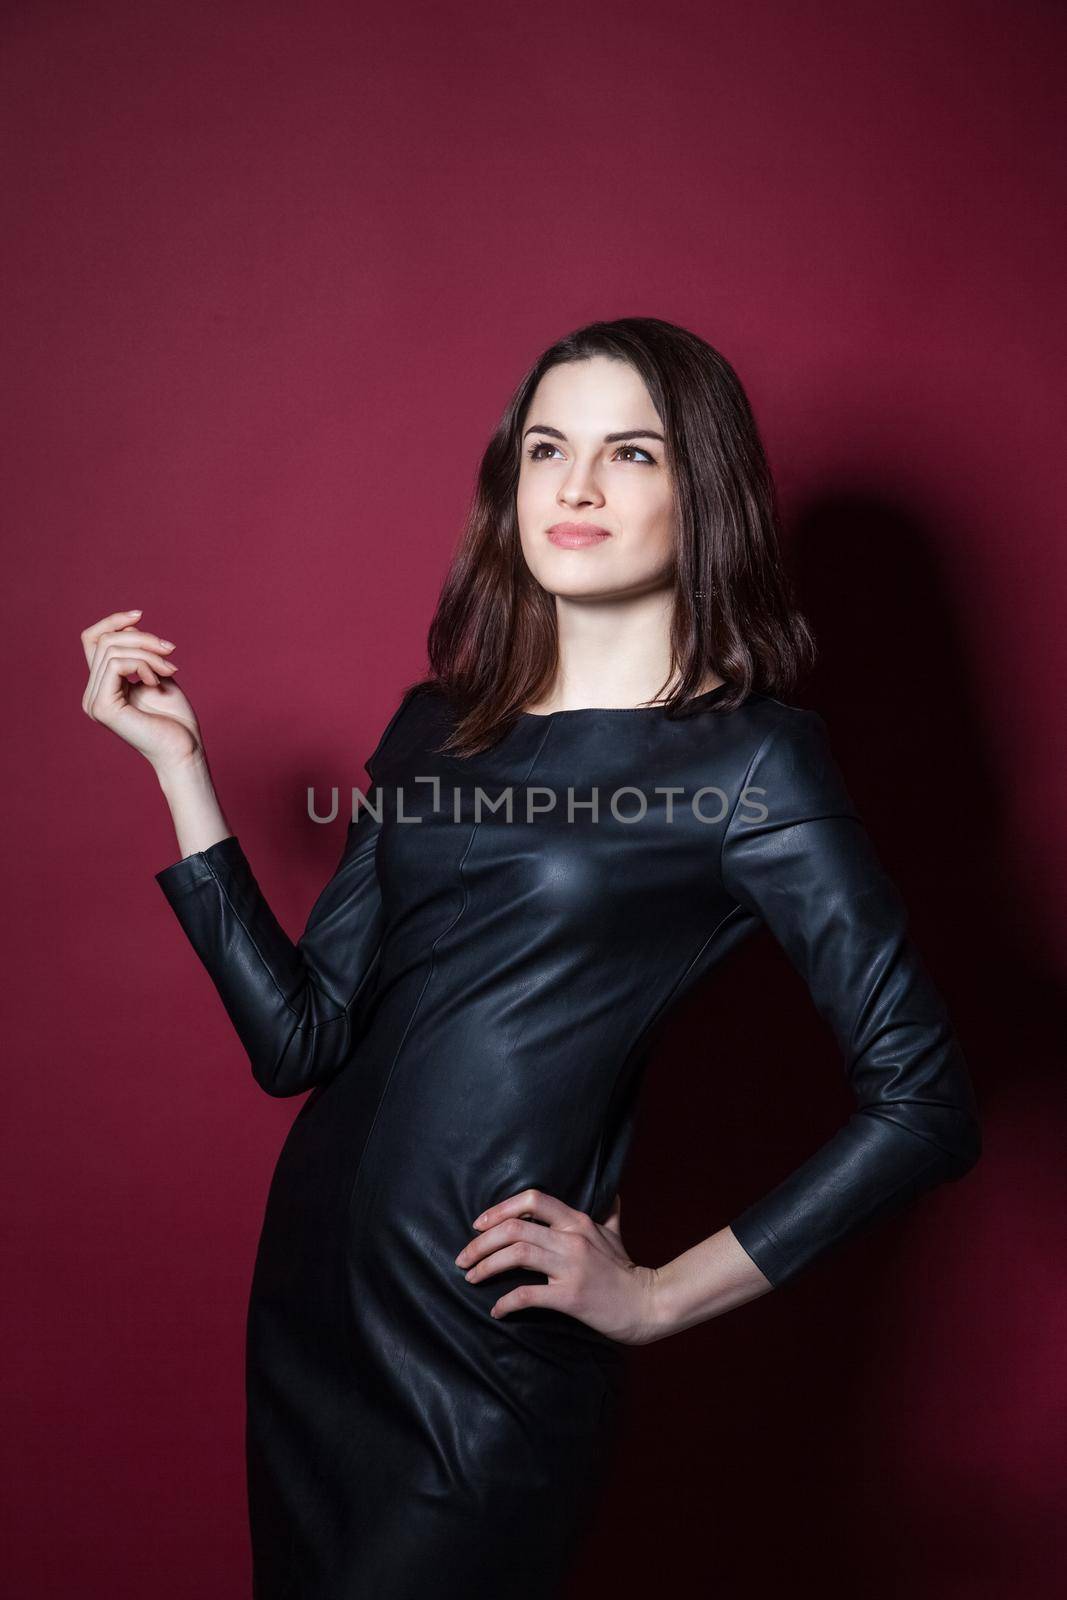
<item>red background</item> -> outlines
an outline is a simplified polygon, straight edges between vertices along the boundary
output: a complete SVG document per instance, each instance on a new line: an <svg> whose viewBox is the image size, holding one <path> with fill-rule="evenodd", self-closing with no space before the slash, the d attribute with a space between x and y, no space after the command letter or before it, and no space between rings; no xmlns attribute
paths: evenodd
<svg viewBox="0 0 1067 1600"><path fill-rule="evenodd" d="M403 684L422 670L425 633L486 437L519 375L547 342L591 318L650 313L694 328L734 362L754 403L782 490L791 560L823 650L817 677L796 698L820 709L969 1051L984 1114L987 1150L978 1168L782 1292L633 1354L631 1408L612 1492L583 1559L584 1593L673 1593L688 1573L718 1596L1045 1597L1064 1583L1063 984L1067 952L1063 671L1063 10L1046 4L450 4L39 4L5 8L5 520L8 534L5 1212L7 1563L11 1593L164 1600L247 1594L242 1367L244 1302L270 1170L296 1106L256 1091L236 1037L151 875L179 853L149 766L82 713L81 628L112 609L142 605L145 625L168 636L203 724L223 804L279 917L294 935L336 860L344 827L307 820L306 785L355 784ZM826 1137L849 1109L832 1044L777 947L760 937L676 1025L650 1079L624 1202L624 1238L636 1260L660 1262L713 1231Z"/></svg>

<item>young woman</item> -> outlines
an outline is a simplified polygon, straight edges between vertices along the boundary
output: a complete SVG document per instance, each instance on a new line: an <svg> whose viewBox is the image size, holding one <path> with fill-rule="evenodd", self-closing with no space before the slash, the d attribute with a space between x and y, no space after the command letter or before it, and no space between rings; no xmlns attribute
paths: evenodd
<svg viewBox="0 0 1067 1600"><path fill-rule="evenodd" d="M774 489L751 410L733 368L699 337L655 318L592 324L549 348L522 380L483 458L475 502L429 633L431 675L405 690L369 759L370 807L359 796L340 861L295 944L280 928L217 801L196 716L175 680L170 645L125 613L104 618L82 636L91 669L83 708L150 759L174 818L181 857L155 876L220 994L262 1089L284 1097L310 1090L286 1138L268 1197L247 1323L247 1457L256 1600L544 1598L556 1593L602 1484L620 1401L623 1347L665 1338L790 1281L818 1255L979 1159L980 1131L969 1073L944 1005L907 933L905 909L849 797L821 716L783 699L814 653L780 563ZM772 1191L676 1259L654 1268L632 1262L621 1241L619 1188L653 1031L673 1005L761 923L782 943L838 1040L857 1105L845 1125Z"/></svg>

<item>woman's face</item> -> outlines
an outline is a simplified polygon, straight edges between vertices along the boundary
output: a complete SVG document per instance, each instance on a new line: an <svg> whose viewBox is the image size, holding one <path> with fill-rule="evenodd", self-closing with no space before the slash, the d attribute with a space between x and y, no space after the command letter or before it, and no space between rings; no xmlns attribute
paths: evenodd
<svg viewBox="0 0 1067 1600"><path fill-rule="evenodd" d="M669 585L674 580L675 522L671 481L666 467L663 425L642 378L628 362L597 356L552 367L542 378L533 395L524 428L516 506L522 551L533 576L549 592L564 598L591 599L628 596ZM583 541L582 529L600 530L605 536Z"/></svg>

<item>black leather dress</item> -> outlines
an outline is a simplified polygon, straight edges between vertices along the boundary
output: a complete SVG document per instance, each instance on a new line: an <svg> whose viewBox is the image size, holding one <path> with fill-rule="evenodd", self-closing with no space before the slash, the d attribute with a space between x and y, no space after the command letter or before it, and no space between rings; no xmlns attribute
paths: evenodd
<svg viewBox="0 0 1067 1600"><path fill-rule="evenodd" d="M220 994L262 1089L279 1097L310 1091L288 1132L269 1191L247 1320L247 1462L256 1600L544 1600L555 1594L603 1481L621 1389L623 1346L562 1312L531 1305L494 1320L489 1308L513 1286L545 1277L516 1267L470 1284L454 1260L484 1208L532 1185L603 1221L620 1186L651 1031L673 1004L762 922L783 945L835 1036L855 1099L855 1113L799 1168L729 1223L772 1285L784 1285L825 1250L978 1160L980 1132L971 1079L943 1002L907 934L905 909L852 804L819 715L756 692L725 715L711 690L681 719L656 706L524 714L489 752L464 760L436 753L453 716L439 688L421 686L403 696L368 763L381 815L360 806L338 865L295 944L277 924L234 834L165 868L155 876ZM711 1216L692 1242L723 1225Z"/></svg>

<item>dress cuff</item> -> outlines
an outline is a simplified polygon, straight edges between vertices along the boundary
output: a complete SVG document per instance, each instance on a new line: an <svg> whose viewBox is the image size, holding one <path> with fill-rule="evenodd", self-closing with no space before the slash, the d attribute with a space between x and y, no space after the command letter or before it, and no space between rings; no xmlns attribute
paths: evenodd
<svg viewBox="0 0 1067 1600"><path fill-rule="evenodd" d="M230 834L203 850L189 854L154 874L156 880L167 897L172 902L191 891L201 883L217 877L217 868L231 867L243 859L243 851L236 835Z"/></svg>

